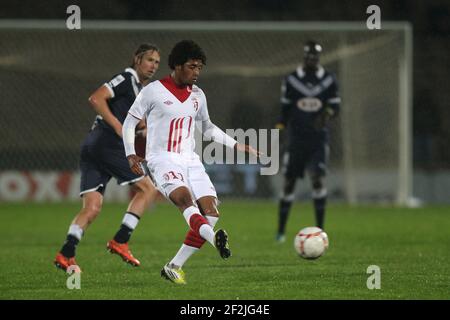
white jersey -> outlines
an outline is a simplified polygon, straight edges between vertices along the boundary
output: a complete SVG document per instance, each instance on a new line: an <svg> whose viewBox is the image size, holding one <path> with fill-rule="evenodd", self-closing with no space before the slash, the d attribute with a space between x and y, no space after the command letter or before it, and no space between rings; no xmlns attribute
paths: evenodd
<svg viewBox="0 0 450 320"><path fill-rule="evenodd" d="M180 154L184 158L192 158L196 156L194 152L195 145L194 134L196 121L205 121L209 119L206 97L202 90L195 85L178 90L186 90L182 97L167 86L168 78L160 80L156 81L149 84L140 92L129 111L131 115L139 119L146 118L147 126L146 157L148 159L157 154L167 152L172 152Z"/></svg>

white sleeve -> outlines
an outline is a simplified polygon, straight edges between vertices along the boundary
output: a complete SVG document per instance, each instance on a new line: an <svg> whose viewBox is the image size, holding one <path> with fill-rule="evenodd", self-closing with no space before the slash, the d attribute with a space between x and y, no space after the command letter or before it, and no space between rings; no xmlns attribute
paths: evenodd
<svg viewBox="0 0 450 320"><path fill-rule="evenodd" d="M122 128L122 132L123 140L126 156L136 154L134 145L135 143L135 134L136 126L141 121L129 113L126 118L123 124Z"/></svg>
<svg viewBox="0 0 450 320"><path fill-rule="evenodd" d="M206 98L203 93L202 97L202 101L203 100L200 106L200 109L196 117L196 123L198 123L198 127L201 133L208 139L216 142L231 148L233 148L237 141L229 136L218 127L211 122L207 106Z"/></svg>
<svg viewBox="0 0 450 320"><path fill-rule="evenodd" d="M208 139L216 142L231 148L233 148L237 142L236 140L228 135L215 125L208 119L209 120L201 121L199 124L199 128L202 134Z"/></svg>
<svg viewBox="0 0 450 320"><path fill-rule="evenodd" d="M134 144L136 127L140 120L144 118L150 112L152 105L151 99L152 95L151 88L146 87L139 93L130 109L122 127L122 133L126 156L130 155L135 154L135 149Z"/></svg>

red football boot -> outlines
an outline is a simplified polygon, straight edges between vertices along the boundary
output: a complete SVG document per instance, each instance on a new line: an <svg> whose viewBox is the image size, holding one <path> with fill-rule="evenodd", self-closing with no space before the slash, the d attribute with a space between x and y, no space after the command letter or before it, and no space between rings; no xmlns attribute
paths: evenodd
<svg viewBox="0 0 450 320"><path fill-rule="evenodd" d="M117 254L126 262L134 266L138 266L140 265L140 261L134 257L129 249L128 244L129 243L118 243L118 242L114 240L110 240L107 244L107 248L109 252L113 254Z"/></svg>
<svg viewBox="0 0 450 320"><path fill-rule="evenodd" d="M71 266L73 266L72 269L74 271L78 273L81 273L81 269L80 268L77 264L75 258L75 257L68 258L63 255L60 253L59 252L55 258L54 263L56 267L65 271Z"/></svg>

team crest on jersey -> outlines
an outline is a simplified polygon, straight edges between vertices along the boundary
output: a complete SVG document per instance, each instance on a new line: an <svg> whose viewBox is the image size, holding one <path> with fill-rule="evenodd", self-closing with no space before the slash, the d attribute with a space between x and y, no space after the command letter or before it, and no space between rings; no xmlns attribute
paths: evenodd
<svg viewBox="0 0 450 320"><path fill-rule="evenodd" d="M196 112L197 110L198 112L199 104L196 98L192 98L193 104L193 106Z"/></svg>
<svg viewBox="0 0 450 320"><path fill-rule="evenodd" d="M322 101L316 98L309 97L307 98L303 98L298 100L297 103L297 107L301 110L305 112L315 112L319 110L322 106Z"/></svg>

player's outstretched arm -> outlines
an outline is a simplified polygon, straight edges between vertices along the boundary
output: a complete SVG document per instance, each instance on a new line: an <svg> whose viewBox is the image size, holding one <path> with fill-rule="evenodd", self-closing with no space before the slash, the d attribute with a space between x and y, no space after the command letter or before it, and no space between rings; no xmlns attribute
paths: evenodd
<svg viewBox="0 0 450 320"><path fill-rule="evenodd" d="M221 130L221 129L211 122L212 121L208 118L207 120L201 121L201 126L198 127L200 130L203 136L209 140L211 140L226 146L230 148L234 148L237 143L237 141L231 137Z"/></svg>
<svg viewBox="0 0 450 320"><path fill-rule="evenodd" d="M256 156L254 157L258 157L262 155L262 153L249 145L244 144L236 143L234 147L234 149L238 151L247 153Z"/></svg>
<svg viewBox="0 0 450 320"><path fill-rule="evenodd" d="M202 121L200 129L202 133L206 138L234 149L241 152L245 152L253 155L257 157L261 156L261 152L248 145L238 143L237 141L228 135L215 125L209 120Z"/></svg>

